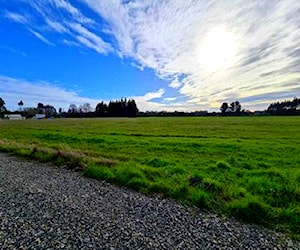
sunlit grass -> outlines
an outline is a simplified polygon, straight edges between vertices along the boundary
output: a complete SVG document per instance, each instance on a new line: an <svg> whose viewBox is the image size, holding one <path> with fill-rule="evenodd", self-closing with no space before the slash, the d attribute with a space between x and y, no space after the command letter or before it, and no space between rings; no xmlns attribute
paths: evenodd
<svg viewBox="0 0 300 250"><path fill-rule="evenodd" d="M44 161L51 161L59 165L65 165L72 169L83 170L86 176L102 179L146 193L160 193L184 202L241 219L248 222L258 223L271 228L275 228L299 237L300 231L300 151L299 147L300 135L300 117L197 117L193 118L84 119L37 120L15 121L0 121L0 150Z"/></svg>

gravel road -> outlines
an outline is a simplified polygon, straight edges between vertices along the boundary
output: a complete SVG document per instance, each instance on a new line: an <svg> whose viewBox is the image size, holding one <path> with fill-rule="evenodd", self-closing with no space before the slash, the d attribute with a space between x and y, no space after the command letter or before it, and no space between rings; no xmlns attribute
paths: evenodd
<svg viewBox="0 0 300 250"><path fill-rule="evenodd" d="M180 205L174 201L157 197L148 197L141 194L100 181L85 178L78 174L65 169L56 167L51 164L43 164L32 161L26 161L0 153L0 249L300 249L300 241L294 241L279 234L256 226L243 224L234 220L223 219L213 214Z"/></svg>

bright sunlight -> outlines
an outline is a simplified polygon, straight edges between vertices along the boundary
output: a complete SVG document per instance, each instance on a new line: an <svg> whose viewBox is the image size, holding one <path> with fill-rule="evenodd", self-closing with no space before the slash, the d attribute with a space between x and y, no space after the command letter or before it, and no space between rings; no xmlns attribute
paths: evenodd
<svg viewBox="0 0 300 250"><path fill-rule="evenodd" d="M232 33L228 31L223 27L218 27L213 29L208 33L200 44L199 48L198 57L199 62L204 69L208 73L212 73L216 71L223 70L229 68L233 66L236 60L237 48L238 46L236 36Z"/></svg>

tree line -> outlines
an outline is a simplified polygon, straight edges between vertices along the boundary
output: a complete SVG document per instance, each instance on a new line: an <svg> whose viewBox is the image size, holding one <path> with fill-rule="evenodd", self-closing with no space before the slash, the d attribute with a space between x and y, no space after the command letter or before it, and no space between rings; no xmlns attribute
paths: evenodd
<svg viewBox="0 0 300 250"><path fill-rule="evenodd" d="M239 101L235 101L230 103L223 102L220 107L220 112L195 111L193 112L180 112L176 111L172 112L162 111L139 112L138 108L134 99L128 99L124 98L117 100L109 101L108 104L102 101L97 104L94 109L88 102L81 105L71 104L70 105L67 111L65 111L61 108L57 111L54 106L48 104L38 103L36 107L27 107L23 108L24 104L22 100L18 101L19 111L9 111L5 106L5 102L0 96L0 118L4 118L4 114L20 114L27 118L31 118L38 114L44 114L46 118L55 117L63 117L67 118L84 117L131 117L142 116L140 117L157 116L216 116L220 115L225 116L233 116L252 115L253 113L244 109ZM264 115L300 115L300 98L295 98L292 100L288 100L280 102L275 102L270 104L267 109L258 113Z"/></svg>
<svg viewBox="0 0 300 250"><path fill-rule="evenodd" d="M300 98L296 98L296 97L291 101L287 100L287 101L272 103L271 103L267 109L267 112L272 115L300 115Z"/></svg>
<svg viewBox="0 0 300 250"><path fill-rule="evenodd" d="M5 106L5 102L0 96L0 118L4 118L4 114L20 114L27 118L31 118L39 114L43 114L46 118L55 117L53 118L62 117L124 117L136 117L138 112L138 108L134 99L123 99L111 101L107 104L103 102L103 101L97 104L95 110L88 102L78 106L75 104L70 104L69 108L66 112L61 108L59 108L58 113L54 106L48 104L38 103L36 107L23 107L24 103L21 99L18 103L19 109L18 111L9 111Z"/></svg>
<svg viewBox="0 0 300 250"><path fill-rule="evenodd" d="M139 111L137 107L136 103L134 99L123 99L119 100L111 101L107 104L102 101L96 105L95 111L91 111L93 110L89 103L86 103L78 107L74 104L70 104L68 111L61 114L65 117L85 117L83 116L90 117L136 117Z"/></svg>

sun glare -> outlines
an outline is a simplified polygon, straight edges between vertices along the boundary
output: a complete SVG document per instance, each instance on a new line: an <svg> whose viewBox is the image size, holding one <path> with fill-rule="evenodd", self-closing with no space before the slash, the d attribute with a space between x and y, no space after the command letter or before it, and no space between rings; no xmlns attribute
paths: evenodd
<svg viewBox="0 0 300 250"><path fill-rule="evenodd" d="M217 71L226 69L231 67L235 64L237 49L237 43L236 38L234 34L229 32L223 27L219 27L213 29L206 35L202 41L199 46L198 53L198 59L202 67L207 73L211 73Z"/></svg>

